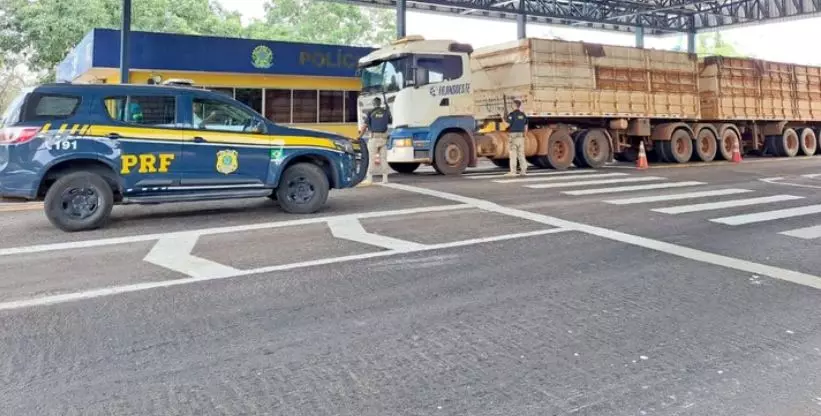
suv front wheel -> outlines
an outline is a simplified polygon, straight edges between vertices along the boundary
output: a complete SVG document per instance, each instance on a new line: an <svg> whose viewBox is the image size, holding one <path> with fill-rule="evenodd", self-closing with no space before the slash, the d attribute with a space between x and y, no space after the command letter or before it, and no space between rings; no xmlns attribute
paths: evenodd
<svg viewBox="0 0 821 416"><path fill-rule="evenodd" d="M280 205L286 212L296 214L307 214L316 212L324 205L328 197L330 187L328 179L322 168L312 163L299 163L288 167L285 171L275 192L276 198Z"/></svg>
<svg viewBox="0 0 821 416"><path fill-rule="evenodd" d="M60 177L48 190L45 196L44 205L46 216L53 225L62 230L69 232L90 230L98 228L109 218L114 202L113 192L110 185L99 174L88 172L73 172Z"/></svg>

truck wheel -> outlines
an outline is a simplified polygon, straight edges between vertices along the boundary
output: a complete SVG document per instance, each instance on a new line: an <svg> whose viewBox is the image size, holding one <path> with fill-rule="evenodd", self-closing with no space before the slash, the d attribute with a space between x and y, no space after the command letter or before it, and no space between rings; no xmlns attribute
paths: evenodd
<svg viewBox="0 0 821 416"><path fill-rule="evenodd" d="M576 151L575 150L575 145L571 136L568 132L562 131L557 131L552 134L548 140L548 153L546 157L548 165L554 169L559 170L564 170L568 168L572 165Z"/></svg>
<svg viewBox="0 0 821 416"><path fill-rule="evenodd" d="M715 159L718 149L717 138L713 131L707 128L703 128L699 132L697 137L694 142L694 151L691 159L709 163Z"/></svg>
<svg viewBox="0 0 821 416"><path fill-rule="evenodd" d="M576 137L575 143L576 153L574 161L577 167L602 168L608 160L610 153L610 144L606 135L600 130L583 130Z"/></svg>
<svg viewBox="0 0 821 416"><path fill-rule="evenodd" d="M49 188L45 196L44 205L46 216L53 225L62 230L68 232L91 230L101 227L109 217L114 203L113 190L107 181L97 173L77 171L61 177Z"/></svg>
<svg viewBox="0 0 821 416"><path fill-rule="evenodd" d="M818 143L817 138L814 132L809 128L803 128L800 133L800 147L801 153L808 156L816 154Z"/></svg>
<svg viewBox="0 0 821 416"><path fill-rule="evenodd" d="M457 133L447 133L437 141L434 152L434 167L437 172L444 175L455 175L463 173L466 169L468 164L469 152L468 145L462 136Z"/></svg>
<svg viewBox="0 0 821 416"><path fill-rule="evenodd" d="M498 167L502 168L509 169L510 165L510 160L508 159L490 159L493 164Z"/></svg>
<svg viewBox="0 0 821 416"><path fill-rule="evenodd" d="M681 129L677 129L672 135L669 141L663 141L659 142L662 153L667 161L682 164L680 163L685 163L691 159L693 151L693 139L691 134L687 130Z"/></svg>
<svg viewBox="0 0 821 416"><path fill-rule="evenodd" d="M638 158L638 150L632 147L624 149L622 153L616 153L614 156L616 160L622 162L635 163Z"/></svg>
<svg viewBox="0 0 821 416"><path fill-rule="evenodd" d="M391 163L389 161L388 165L395 171L399 173L406 174L412 174L420 165L420 163L399 163L395 162Z"/></svg>
<svg viewBox="0 0 821 416"><path fill-rule="evenodd" d="M735 130L728 128L720 133L720 137L718 142L718 146L717 158L728 161L732 160L733 151L733 147L734 143L738 142L739 146L739 150L741 145L739 137Z"/></svg>
<svg viewBox="0 0 821 416"><path fill-rule="evenodd" d="M283 174L276 192L277 200L285 212L296 214L307 214L316 212L324 205L327 200L329 192L329 181L324 171L317 165L310 163L298 163L287 168Z"/></svg>
<svg viewBox="0 0 821 416"><path fill-rule="evenodd" d="M797 133L791 128L787 128L781 136L777 136L771 137L772 148L775 150L775 154L782 157L793 157L797 155L800 149L800 141Z"/></svg>
<svg viewBox="0 0 821 416"><path fill-rule="evenodd" d="M543 169L547 169L552 168L546 156L530 156L530 157L526 157L526 161L537 168Z"/></svg>

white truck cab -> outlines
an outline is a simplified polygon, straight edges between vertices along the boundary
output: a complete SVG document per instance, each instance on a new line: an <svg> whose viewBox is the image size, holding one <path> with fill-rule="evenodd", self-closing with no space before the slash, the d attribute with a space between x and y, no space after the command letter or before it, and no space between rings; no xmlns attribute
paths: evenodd
<svg viewBox="0 0 821 416"><path fill-rule="evenodd" d="M440 173L461 173L469 165L475 165L475 152L471 137L477 125L473 117L473 98L471 94L470 54L474 51L471 46L447 40L426 40L418 36L410 36L399 40L360 59L359 68L362 84L358 102L359 124L364 126L366 114L373 108L373 100L378 97L388 106L394 120L389 133L387 161L392 168L403 173L413 172L421 164L431 164Z"/></svg>

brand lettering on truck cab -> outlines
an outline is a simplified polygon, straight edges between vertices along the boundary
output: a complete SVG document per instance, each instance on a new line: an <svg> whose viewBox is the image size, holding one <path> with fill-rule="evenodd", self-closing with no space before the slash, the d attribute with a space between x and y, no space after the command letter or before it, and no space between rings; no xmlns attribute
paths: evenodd
<svg viewBox="0 0 821 416"><path fill-rule="evenodd" d="M433 96L449 96L467 94L470 92L470 83L465 83L461 84L457 84L445 85L430 88L430 94Z"/></svg>

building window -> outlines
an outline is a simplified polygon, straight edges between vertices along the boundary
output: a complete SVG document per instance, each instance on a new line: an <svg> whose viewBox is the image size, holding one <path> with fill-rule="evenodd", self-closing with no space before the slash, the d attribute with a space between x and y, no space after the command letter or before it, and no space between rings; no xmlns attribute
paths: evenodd
<svg viewBox="0 0 821 416"><path fill-rule="evenodd" d="M165 127L173 127L176 119L176 101L174 97L168 96L132 96L128 97L114 97L105 99L104 103L110 117L115 120L128 123L143 125Z"/></svg>
<svg viewBox="0 0 821 416"><path fill-rule="evenodd" d="M235 99L245 104L254 109L257 113L262 113L262 89L249 89L237 88L235 91Z"/></svg>
<svg viewBox="0 0 821 416"><path fill-rule="evenodd" d="M341 123L344 119L344 112L343 108L344 104L344 91L320 91L319 118L319 123Z"/></svg>
<svg viewBox="0 0 821 416"><path fill-rule="evenodd" d="M354 123L358 122L357 112L358 110L357 106L358 92L356 91L345 91L345 114L344 123Z"/></svg>
<svg viewBox="0 0 821 416"><path fill-rule="evenodd" d="M318 119L317 114L317 91L313 90L293 90L293 123L317 123Z"/></svg>
<svg viewBox="0 0 821 416"><path fill-rule="evenodd" d="M265 115L267 119L277 123L291 123L291 90L265 89Z"/></svg>

